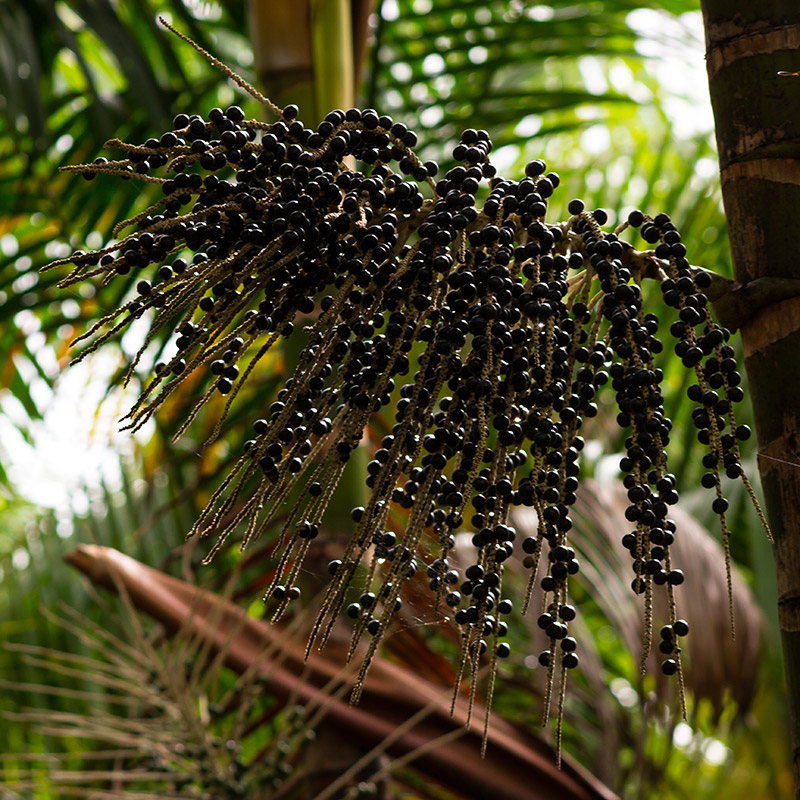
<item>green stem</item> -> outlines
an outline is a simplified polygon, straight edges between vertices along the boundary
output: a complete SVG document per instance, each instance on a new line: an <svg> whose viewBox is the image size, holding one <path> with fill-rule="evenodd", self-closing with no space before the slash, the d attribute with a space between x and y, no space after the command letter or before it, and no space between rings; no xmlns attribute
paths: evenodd
<svg viewBox="0 0 800 800"><path fill-rule="evenodd" d="M337 108L346 110L354 105L354 67L351 0L310 0L311 36L314 71L314 92L317 114L320 119L330 110Z"/></svg>

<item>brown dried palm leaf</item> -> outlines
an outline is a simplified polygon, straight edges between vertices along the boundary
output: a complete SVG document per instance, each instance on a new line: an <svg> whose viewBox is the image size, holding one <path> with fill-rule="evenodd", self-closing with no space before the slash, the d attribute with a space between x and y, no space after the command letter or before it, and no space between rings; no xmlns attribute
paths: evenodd
<svg viewBox="0 0 800 800"><path fill-rule="evenodd" d="M242 675L260 675L279 704L317 705L321 710L313 725L337 732L338 740L355 746L364 756L352 765L342 780L352 778L380 756L391 756L376 772L390 772L413 761L413 770L459 796L472 799L545 800L612 800L616 795L581 767L565 759L559 771L553 749L531 733L495 716L489 727L490 753L485 761L479 757L483 730L466 728L466 702L457 704L454 716L450 715L450 689L433 684L406 668L378 657L367 679L359 704L353 707L346 698L354 677L341 671L348 647L332 642L323 654L313 653L305 661L303 643L281 628L251 617L231 603L150 568L114 550L86 545L71 555L70 561L96 584L114 590L123 589L133 606L158 620L169 633L188 635L208 650L208 654ZM335 780L315 798L335 797L339 788ZM286 789L274 797L292 795Z"/></svg>

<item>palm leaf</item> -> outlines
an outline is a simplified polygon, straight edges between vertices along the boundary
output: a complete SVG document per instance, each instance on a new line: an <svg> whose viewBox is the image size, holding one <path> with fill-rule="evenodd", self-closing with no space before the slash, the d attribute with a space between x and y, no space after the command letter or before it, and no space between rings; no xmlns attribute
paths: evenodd
<svg viewBox="0 0 800 800"><path fill-rule="evenodd" d="M534 6L508 0L488 5L482 2L385 0L378 7L379 20L366 89L366 105L386 108L386 99L391 99L392 110L412 120L423 107L443 107L444 118L422 127L423 142L435 147L436 139L451 138L464 127L487 127L496 146L512 143L523 144L528 138L514 132L514 126L523 116L620 102L635 105L633 98L613 92L601 95L587 91L579 66L580 60L590 54L603 63L617 57L631 64L643 62L636 49L637 35L627 22L627 14L643 4L622 2L581 8L562 0ZM694 8L693 4L677 2L645 4L677 15ZM569 125L574 131L582 124L574 117Z"/></svg>
<svg viewBox="0 0 800 800"><path fill-rule="evenodd" d="M489 726L490 752L486 765L474 758L480 747L481 730L463 728L466 718L466 699L457 705L455 716L451 719L449 697L413 672L381 659L376 661L357 707L336 696L327 702L324 725L332 726L342 740L355 740L364 751L374 747L401 759L414 753L414 769L460 796L510 798L614 798L610 791L572 763L557 770L553 752L547 745L502 719L495 718ZM115 591L124 591L133 605L160 621L169 633L189 634L242 676L255 670L266 676L270 692L282 703L291 698L305 703L314 700L321 688L341 680L341 666L346 650L333 644L323 655L312 654L304 664L303 643L275 627L248 616L239 609L178 580L158 572L112 549L86 546L73 553L69 560L96 584ZM397 686L403 686L402 696L397 693ZM350 686L351 674L343 685Z"/></svg>
<svg viewBox="0 0 800 800"><path fill-rule="evenodd" d="M111 0L78 0L63 3L10 1L0 5L0 96L4 105L0 120L0 235L12 235L18 243L12 256L0 255L0 300L0 326L6 331L2 346L5 359L25 341L13 318L22 309L35 311L50 342L65 319L53 301L67 298L53 289L57 276L38 277L38 268L53 255L46 249L70 240L74 246L93 231L107 241L114 223L147 206L150 196L129 185L118 186L97 181L87 195L84 183L56 173L59 166L99 155L106 140L115 133L140 141L148 136L153 124L165 126L177 109L216 105L224 77L207 72L201 58L176 50L177 41L155 26L156 11L171 12L189 28L203 46L229 54L243 43L244 3L233 1L224 3L213 35L220 36L220 46L210 39L211 33L182 2L155 5L144 0L118 8ZM79 330L104 312L99 304L92 304L72 322ZM38 284L36 294L9 291L8 286L23 278Z"/></svg>

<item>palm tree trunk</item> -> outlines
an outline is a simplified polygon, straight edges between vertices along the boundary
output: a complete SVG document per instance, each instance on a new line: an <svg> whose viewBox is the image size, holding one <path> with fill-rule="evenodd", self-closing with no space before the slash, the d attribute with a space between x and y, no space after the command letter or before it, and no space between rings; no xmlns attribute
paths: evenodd
<svg viewBox="0 0 800 800"><path fill-rule="evenodd" d="M800 77L781 77L777 72L800 70L800 9L796 0L778 0L764 5L746 0L701 0L706 30L708 76L715 118L723 195L731 243L735 278L747 294L747 285L759 279L800 282L800 267L795 240L800 224ZM794 291L792 297L764 305L740 325L760 452L759 466L769 521L774 536L780 625L787 683L796 797L800 799L800 357L800 296Z"/></svg>

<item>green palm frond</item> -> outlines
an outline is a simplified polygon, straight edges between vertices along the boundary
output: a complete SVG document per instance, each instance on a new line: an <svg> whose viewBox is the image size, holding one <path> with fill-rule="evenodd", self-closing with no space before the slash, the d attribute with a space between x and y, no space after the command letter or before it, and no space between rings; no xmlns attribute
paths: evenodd
<svg viewBox="0 0 800 800"><path fill-rule="evenodd" d="M58 173L58 166L96 157L112 134L144 138L154 122L167 122L179 107L218 104L220 91L226 97L231 91L222 77L205 71L202 60L186 53L176 54L175 42L158 30L155 19L158 12L173 14L204 45L225 54L241 68L247 67L239 53L247 53L243 2L232 1L214 5L218 13L213 30L194 15L204 9L179 2L118 4L105 0L59 2L9 0L0 5L0 225L0 327L3 331L0 347L5 364L25 348L25 337L14 318L21 311L34 311L49 342L59 343L58 330L66 320L78 331L104 313L102 305L91 304L76 315L66 312L65 295L55 291L53 276L39 276L38 268L62 248L85 241L87 236L106 242L116 219L132 216L154 199L129 185L114 187L97 182L87 196L84 185ZM13 394L35 419L38 411L31 407L18 383L2 382L0 386ZM32 363L37 364L36 352L30 354Z"/></svg>
<svg viewBox="0 0 800 800"><path fill-rule="evenodd" d="M455 137L464 127L488 128L496 145L525 143L530 137L514 129L523 117L558 112L564 114L565 129L579 130L584 123L567 113L581 107L600 106L612 111L617 104L635 106L639 102L626 93L613 90L589 91L581 60L592 55L601 65L617 58L632 65L644 62L637 49L638 35L627 22L628 13L647 4L676 16L696 8L693 3L669 2L643 4L631 2L579 6L559 0L536 6L507 0L490 4L457 0L386 0L379 4L376 34L365 91L366 103L421 122L421 141L436 151L444 139Z"/></svg>

